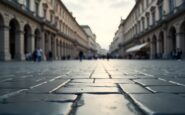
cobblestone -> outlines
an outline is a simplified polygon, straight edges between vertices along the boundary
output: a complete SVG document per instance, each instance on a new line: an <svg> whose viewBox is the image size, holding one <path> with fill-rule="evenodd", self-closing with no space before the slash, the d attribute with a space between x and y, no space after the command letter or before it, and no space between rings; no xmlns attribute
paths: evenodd
<svg viewBox="0 0 185 115"><path fill-rule="evenodd" d="M32 62L0 62L0 114L23 115L36 115L40 114L49 115L88 115L92 114L101 115L120 115L124 114L129 115L173 115L171 114L180 115L185 114L185 72L185 62L181 61L140 61L118 60L113 60L107 61L100 60L98 61L63 61L34 63Z"/></svg>

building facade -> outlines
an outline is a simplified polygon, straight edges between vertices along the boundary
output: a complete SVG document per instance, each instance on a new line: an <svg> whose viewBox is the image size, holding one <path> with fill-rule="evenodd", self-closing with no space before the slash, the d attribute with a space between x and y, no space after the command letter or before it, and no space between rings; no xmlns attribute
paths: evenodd
<svg viewBox="0 0 185 115"><path fill-rule="evenodd" d="M68 57L75 58L77 57L79 52L82 51L85 53L88 53L89 46L88 45L88 36L77 22L75 19L62 2L61 0L1 0L0 3L0 60L24 60L26 53L33 53L35 49L41 48L43 51L43 57L47 59L48 52L52 52L54 59L60 59Z"/></svg>
<svg viewBox="0 0 185 115"><path fill-rule="evenodd" d="M89 58L94 58L92 57L96 56L97 52L96 45L96 35L92 32L91 28L87 25L82 25L84 26L81 26L84 30L88 36L88 44L89 48L87 56Z"/></svg>
<svg viewBox="0 0 185 115"><path fill-rule="evenodd" d="M109 52L112 56L116 58L121 57L123 57L124 51L123 47L121 47L121 45L124 41L123 42L124 38L124 35L123 34L124 30L123 25L125 21L121 19L121 22L117 31L116 32L112 42L109 47Z"/></svg>
<svg viewBox="0 0 185 115"><path fill-rule="evenodd" d="M124 36L123 39L124 39L121 46L122 47L126 50L133 47L137 45L141 45L145 43L148 43L148 47L146 51L147 52L149 52L149 56L151 59L162 58L167 58L167 59L171 58L172 53L177 51L178 50L182 51L182 56L184 59L185 55L185 1L183 0L136 0L136 3L134 7L129 15L126 19L124 24L123 25L124 30L123 32ZM124 55L128 55L125 52Z"/></svg>

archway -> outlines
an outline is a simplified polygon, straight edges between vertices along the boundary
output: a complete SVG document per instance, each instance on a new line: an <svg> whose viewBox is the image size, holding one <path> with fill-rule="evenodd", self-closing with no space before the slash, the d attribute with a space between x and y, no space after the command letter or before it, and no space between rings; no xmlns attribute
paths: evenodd
<svg viewBox="0 0 185 115"><path fill-rule="evenodd" d="M157 57L157 39L155 35L154 35L152 39L152 42L151 46L152 44L151 49L152 59L156 59Z"/></svg>
<svg viewBox="0 0 185 115"><path fill-rule="evenodd" d="M11 57L11 59L15 59L16 49L17 49L16 47L17 43L16 45L16 41L19 37L19 35L18 31L20 30L20 26L17 20L16 19L12 19L9 24L10 29L9 32L9 50Z"/></svg>
<svg viewBox="0 0 185 115"><path fill-rule="evenodd" d="M26 26L25 24L24 31L24 53L26 54L27 53L31 53L31 48L30 50L31 42L30 41L31 37L30 39L31 35L31 27L27 24Z"/></svg>
<svg viewBox="0 0 185 115"><path fill-rule="evenodd" d="M3 32L2 28L4 24L4 21L2 15L0 13L0 38L1 40L4 36L3 37Z"/></svg>
<svg viewBox="0 0 185 115"><path fill-rule="evenodd" d="M171 52L175 51L177 47L176 34L176 30L173 26L169 31L169 42L168 46L170 47L168 47L170 51Z"/></svg>
<svg viewBox="0 0 185 115"><path fill-rule="evenodd" d="M164 32L160 32L159 35L158 45L159 49L158 53L158 57L161 58L163 57L163 55L165 52L164 39Z"/></svg>
<svg viewBox="0 0 185 115"><path fill-rule="evenodd" d="M0 13L0 43L1 43L5 44L4 40L5 38L4 37L4 32L3 31L4 27L3 29L4 22L3 17ZM4 56L5 49L3 45L0 45L0 60L4 60L3 54Z"/></svg>
<svg viewBox="0 0 185 115"><path fill-rule="evenodd" d="M185 56L185 21L184 21L181 26L180 29L180 34L179 32L180 36L180 45L181 43L180 47L181 45L180 49L182 50L183 54L183 59Z"/></svg>

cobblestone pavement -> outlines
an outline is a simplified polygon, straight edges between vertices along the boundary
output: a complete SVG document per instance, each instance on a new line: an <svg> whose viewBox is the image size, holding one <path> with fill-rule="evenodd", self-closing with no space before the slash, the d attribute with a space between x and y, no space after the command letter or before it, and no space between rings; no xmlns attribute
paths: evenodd
<svg viewBox="0 0 185 115"><path fill-rule="evenodd" d="M32 62L0 62L0 115L146 115L185 115L185 62L181 61L139 61L117 60L104 61L100 60L98 61L85 61L81 62L77 61L63 61L34 63Z"/></svg>

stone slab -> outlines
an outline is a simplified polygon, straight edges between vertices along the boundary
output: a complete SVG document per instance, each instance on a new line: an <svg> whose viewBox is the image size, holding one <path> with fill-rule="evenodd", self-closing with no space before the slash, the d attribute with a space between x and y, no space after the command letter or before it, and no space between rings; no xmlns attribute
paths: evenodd
<svg viewBox="0 0 185 115"><path fill-rule="evenodd" d="M148 115L184 115L185 113L185 98L183 98L179 96L171 94L130 94L131 97L138 106L140 108Z"/></svg>
<svg viewBox="0 0 185 115"><path fill-rule="evenodd" d="M6 99L6 103L18 103L22 102L21 103L25 102L29 103L27 102L73 102L77 97L77 95L68 95L64 94L60 95L56 94L31 94L24 93L14 96L11 97ZM4 100L3 102L5 102Z"/></svg>
<svg viewBox="0 0 185 115"><path fill-rule="evenodd" d="M125 99L123 95L116 95L112 94L106 95L98 95L84 94L80 100L78 102L81 106L77 108L76 115L124 115L122 114L129 115L135 115L134 110L130 110L130 106L129 108L130 102L126 99Z"/></svg>
<svg viewBox="0 0 185 115"><path fill-rule="evenodd" d="M163 86L168 86L175 85L166 81L164 81L157 79L137 79L133 81L136 82L144 86L160 86L158 85Z"/></svg>
<svg viewBox="0 0 185 115"><path fill-rule="evenodd" d="M185 86L185 78L166 78L166 80L167 80L174 83L181 84Z"/></svg>
<svg viewBox="0 0 185 115"><path fill-rule="evenodd" d="M61 94L78 94L87 93L100 94L104 94L117 93L115 94L120 93L117 87L63 87L59 89L54 92L54 93Z"/></svg>
<svg viewBox="0 0 185 115"><path fill-rule="evenodd" d="M95 83L122 83L126 84L135 83L131 81L132 80L126 79L95 79Z"/></svg>
<svg viewBox="0 0 185 115"><path fill-rule="evenodd" d="M96 74L95 76L94 74L90 77L93 78L98 78L102 79L100 78L107 79L105 78L109 79L109 78L108 74L100 75Z"/></svg>
<svg viewBox="0 0 185 115"><path fill-rule="evenodd" d="M185 87L179 86L151 86L146 88L148 88L148 89L156 93L185 93Z"/></svg>
<svg viewBox="0 0 185 115"><path fill-rule="evenodd" d="M74 79L70 82L77 83L93 83L94 79Z"/></svg>
<svg viewBox="0 0 185 115"><path fill-rule="evenodd" d="M68 87L116 87L116 84L112 83L69 83L65 86Z"/></svg>
<svg viewBox="0 0 185 115"><path fill-rule="evenodd" d="M0 104L0 114L3 115L65 115L69 114L69 113L71 110L72 103L62 103L46 102L30 102L28 103L14 103L4 104Z"/></svg>
<svg viewBox="0 0 185 115"><path fill-rule="evenodd" d="M137 84L119 84L119 85L124 92L128 94L139 94L152 93L150 91L143 87Z"/></svg>
<svg viewBox="0 0 185 115"><path fill-rule="evenodd" d="M63 86L64 85L66 85L64 84L68 82L66 81L70 81L65 79L61 79L59 80L51 81L39 86L32 89L27 92L32 93L50 93L55 90Z"/></svg>
<svg viewBox="0 0 185 115"><path fill-rule="evenodd" d="M7 94L17 91L19 90L15 89L0 89L0 97Z"/></svg>

